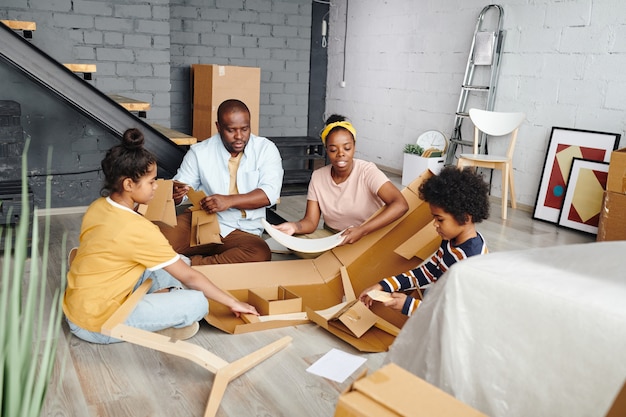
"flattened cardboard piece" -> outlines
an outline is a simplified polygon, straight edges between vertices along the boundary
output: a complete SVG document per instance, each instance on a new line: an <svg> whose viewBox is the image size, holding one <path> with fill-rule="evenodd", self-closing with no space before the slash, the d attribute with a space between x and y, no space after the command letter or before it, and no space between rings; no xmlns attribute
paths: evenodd
<svg viewBox="0 0 626 417"><path fill-rule="evenodd" d="M320 238L311 239L309 238L302 238L295 236L291 236L276 229L264 219L261 220L266 232L280 244L291 250L303 253L317 253L327 251L339 245L344 239L341 235L343 231L337 233L331 236Z"/></svg>
<svg viewBox="0 0 626 417"><path fill-rule="evenodd" d="M377 323L378 317L373 313L359 300L354 300L349 302L335 314L328 319L330 325L334 326L359 338Z"/></svg>
<svg viewBox="0 0 626 417"><path fill-rule="evenodd" d="M333 326L329 326L326 319L316 314L315 310L322 310L341 303L344 296L341 268L345 267L356 295L382 278L404 272L423 262L421 258L406 259L393 251L425 227L432 228L432 217L428 205L418 197L417 191L421 182L433 175L427 171L402 191L409 204L409 210L402 218L352 244L336 247L313 259L199 266L194 267L212 280L217 286L234 294L242 301L247 300L247 289L264 286L282 286L301 297L303 308L309 319L363 352L384 352L394 342L395 336L375 326L371 328L359 338L353 336ZM267 322L246 323L243 319L235 317L229 309L215 302L210 302L209 314L204 318L212 325L229 333L236 334L307 323L303 321L276 320ZM376 303L371 310L377 315L396 328L402 327L407 317L396 311Z"/></svg>
<svg viewBox="0 0 626 417"><path fill-rule="evenodd" d="M141 204L137 207L137 212L141 214L147 219L158 223L162 223L172 227L177 225L175 205L172 195L173 195L173 183L171 180L157 179L157 188L154 197L147 205Z"/></svg>
<svg viewBox="0 0 626 417"><path fill-rule="evenodd" d="M417 233L396 249L395 252L407 259L412 259L414 256L422 259L429 259L437 250L441 244L441 238L434 227L424 227Z"/></svg>
<svg viewBox="0 0 626 417"><path fill-rule="evenodd" d="M212 244L222 244L220 229L216 213L208 213L203 210L200 205L201 200L207 196L203 191L190 188L187 193L187 197L192 204L190 208L192 214L190 240L190 247Z"/></svg>
<svg viewBox="0 0 626 417"><path fill-rule="evenodd" d="M386 352L395 339L396 337L376 327L371 328L359 338L336 327L329 324L329 321L323 316L317 313L312 309L307 307L306 312L309 319L332 334L343 340L359 350L359 351L372 353L377 352Z"/></svg>
<svg viewBox="0 0 626 417"><path fill-rule="evenodd" d="M212 244L222 244L220 233L220 229L216 213L210 214L205 212L201 209L193 209L192 214L190 240L190 247Z"/></svg>
<svg viewBox="0 0 626 417"><path fill-rule="evenodd" d="M458 400L449 394L391 362L368 376L359 379L354 382L347 392L340 396L335 416L372 417L379 417L376 407L358 407L361 412L354 414L345 414L351 408L345 406L353 400L346 395L355 392L362 394L358 399L359 404L363 404L363 397L367 397L371 404L377 404L386 408L394 415L401 416L415 415L418 409L420 415L435 417L486 417L486 415Z"/></svg>

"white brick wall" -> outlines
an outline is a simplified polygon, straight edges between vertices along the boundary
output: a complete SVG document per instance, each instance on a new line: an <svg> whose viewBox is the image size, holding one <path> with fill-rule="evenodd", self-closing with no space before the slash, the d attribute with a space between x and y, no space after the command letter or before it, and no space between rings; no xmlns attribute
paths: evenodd
<svg viewBox="0 0 626 417"><path fill-rule="evenodd" d="M344 32L347 0L333 0L330 13L328 54L327 114L340 113L352 118L358 132L357 156L397 170L402 169L402 148L427 129L439 129L449 136L452 132L460 87L478 14L487 3L481 0L442 0L435 2L408 0L362 0L349 2L345 62L345 88L340 87L344 66ZM551 128L555 126L620 133L623 137L626 126L626 79L623 75L626 64L626 5L622 0L540 0L527 3L516 0L504 0L496 3L504 8L504 29L506 33L495 111L526 111L527 119L521 129L514 162L517 201L534 207ZM500 196L500 176L496 172L491 193Z"/></svg>

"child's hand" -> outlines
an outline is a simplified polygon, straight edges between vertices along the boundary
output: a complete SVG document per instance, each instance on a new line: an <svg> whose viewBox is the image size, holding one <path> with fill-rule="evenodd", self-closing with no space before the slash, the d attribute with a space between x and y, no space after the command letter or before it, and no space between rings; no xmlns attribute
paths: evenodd
<svg viewBox="0 0 626 417"><path fill-rule="evenodd" d="M399 292L393 292L395 293L391 293L392 299L392 300L384 302L384 305L394 310L399 311L401 312L407 297L407 295L403 293Z"/></svg>
<svg viewBox="0 0 626 417"><path fill-rule="evenodd" d="M247 314L259 315L259 314L254 306L250 305L250 304L239 301L235 301L233 305L229 309L234 313L236 317L239 317L242 313Z"/></svg>
<svg viewBox="0 0 626 417"><path fill-rule="evenodd" d="M370 308L374 301L367 293L373 290L383 291L381 290L383 290L382 286L378 283L374 285L363 290L359 296L359 300L365 304L368 308Z"/></svg>

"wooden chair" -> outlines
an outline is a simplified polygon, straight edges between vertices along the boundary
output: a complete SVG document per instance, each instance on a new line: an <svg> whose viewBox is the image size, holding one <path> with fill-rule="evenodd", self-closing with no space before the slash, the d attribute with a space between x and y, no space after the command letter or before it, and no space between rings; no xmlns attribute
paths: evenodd
<svg viewBox="0 0 626 417"><path fill-rule="evenodd" d="M521 112L509 113L488 111L477 109L469 109L469 116L475 127L474 130L473 153L469 154L461 154L458 158L457 166L461 168L467 166L501 170L502 174L502 219L507 219L508 191L510 187L512 209L516 207L512 160L518 131L520 126L525 119L525 114ZM500 155L480 154L478 149L481 132L489 136L497 137L510 136L508 149L505 155Z"/></svg>
<svg viewBox="0 0 626 417"><path fill-rule="evenodd" d="M152 285L152 279L147 279L118 309L104 324L101 329L101 333L138 345L191 360L209 371L215 375L205 411L204 417L212 417L216 414L228 383L285 347L291 342L292 337L286 336L270 344L235 361L230 363L195 344L179 340L175 340L163 335L125 325L124 322ZM70 252L68 258L70 262L74 259L77 248L73 248Z"/></svg>

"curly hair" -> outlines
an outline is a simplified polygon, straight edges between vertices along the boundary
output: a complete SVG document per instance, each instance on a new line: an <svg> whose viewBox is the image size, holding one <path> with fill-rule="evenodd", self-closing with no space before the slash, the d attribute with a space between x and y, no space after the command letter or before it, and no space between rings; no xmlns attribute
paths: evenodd
<svg viewBox="0 0 626 417"><path fill-rule="evenodd" d="M142 132L134 127L124 132L121 144L115 146L108 150L101 164L102 169L106 179L100 192L101 196L107 196L113 193L122 191L122 183L125 178L131 178L135 183L148 172L151 166L156 163L156 157L150 152L143 147L144 141L144 137Z"/></svg>
<svg viewBox="0 0 626 417"><path fill-rule="evenodd" d="M471 168L459 169L453 166L447 166L439 174L428 179L419 186L419 197L428 203L441 208L454 217L459 224L465 224L468 220L477 223L488 218L490 209L489 198L489 187L482 177Z"/></svg>

